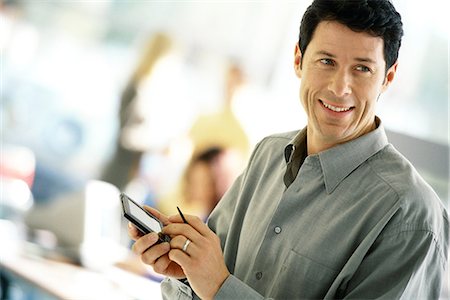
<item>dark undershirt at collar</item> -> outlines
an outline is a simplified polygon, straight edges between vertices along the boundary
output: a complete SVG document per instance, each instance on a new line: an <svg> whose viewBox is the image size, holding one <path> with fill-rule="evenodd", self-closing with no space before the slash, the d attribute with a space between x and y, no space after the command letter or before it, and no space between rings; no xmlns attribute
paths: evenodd
<svg viewBox="0 0 450 300"><path fill-rule="evenodd" d="M284 182L287 188L294 181L296 177L301 166L306 158L307 154L306 131L306 127L300 131L290 144L285 147L285 157L287 165L286 172L284 176Z"/></svg>

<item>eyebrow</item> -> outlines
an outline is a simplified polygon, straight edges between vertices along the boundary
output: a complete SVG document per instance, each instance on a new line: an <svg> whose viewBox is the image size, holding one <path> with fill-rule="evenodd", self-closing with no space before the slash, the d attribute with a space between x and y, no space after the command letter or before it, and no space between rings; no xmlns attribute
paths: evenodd
<svg viewBox="0 0 450 300"><path fill-rule="evenodd" d="M376 63L373 59L365 57L357 57L353 59L359 62L364 62L371 63L375 64ZM326 51L322 50L321 51L317 51L316 54L320 55L324 55L329 57L332 58L336 58L336 56Z"/></svg>

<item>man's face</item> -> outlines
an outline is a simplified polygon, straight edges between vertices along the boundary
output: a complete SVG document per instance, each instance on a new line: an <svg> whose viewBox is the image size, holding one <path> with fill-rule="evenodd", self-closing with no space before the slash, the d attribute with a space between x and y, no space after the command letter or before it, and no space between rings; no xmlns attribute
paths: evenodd
<svg viewBox="0 0 450 300"><path fill-rule="evenodd" d="M397 63L385 72L384 46L382 38L372 36L366 33L356 32L337 22L324 21L319 23L301 61L302 56L297 45L295 53L295 69L297 76L301 78L300 95L301 101L308 116L308 150L309 154L315 153L356 138L370 131L375 128L375 105L379 96L392 81L396 70Z"/></svg>

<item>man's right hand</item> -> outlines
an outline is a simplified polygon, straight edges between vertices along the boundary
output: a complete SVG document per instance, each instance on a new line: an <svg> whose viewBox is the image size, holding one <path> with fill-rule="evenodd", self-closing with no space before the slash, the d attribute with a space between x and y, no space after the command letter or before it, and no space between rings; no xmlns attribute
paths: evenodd
<svg viewBox="0 0 450 300"><path fill-rule="evenodd" d="M158 240L158 234L154 232L144 235L130 222L128 225L128 234L135 242L132 248L133 252L141 257L141 260L145 263L152 266L155 272L178 279L181 279L186 277L181 267L177 264L169 259L170 244L166 242L158 244L156 244ZM170 224L168 217L162 214L158 211L148 206L143 207L156 217L161 220L164 226Z"/></svg>

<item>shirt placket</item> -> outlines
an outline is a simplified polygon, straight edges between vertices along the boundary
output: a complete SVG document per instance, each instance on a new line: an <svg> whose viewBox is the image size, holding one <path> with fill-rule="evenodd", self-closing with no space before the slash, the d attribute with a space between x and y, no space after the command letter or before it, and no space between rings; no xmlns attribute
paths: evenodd
<svg viewBox="0 0 450 300"><path fill-rule="evenodd" d="M301 186L307 183L310 178L318 179L322 177L316 173L321 171L319 169L314 170L318 165L317 158L313 158L317 161L309 166L305 166L306 172L301 169L294 183L283 193L280 201L275 213L268 226L262 243L255 260L251 274L251 281L253 286L265 291L273 285L273 280L281 269L283 265L284 261L291 249L290 245L295 244L295 238L300 233L289 231L292 226L291 222L295 222L295 217L293 216L292 205L293 201L298 201L298 208L301 209L302 201L305 197L302 193Z"/></svg>

